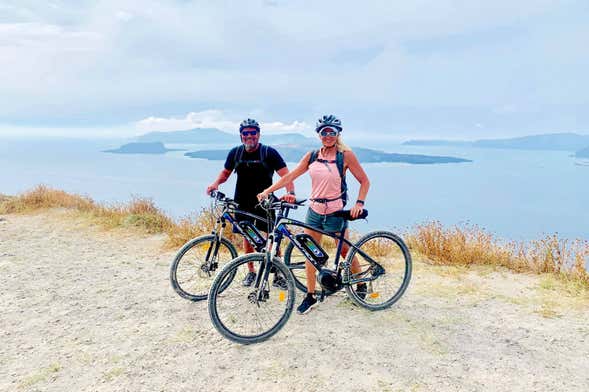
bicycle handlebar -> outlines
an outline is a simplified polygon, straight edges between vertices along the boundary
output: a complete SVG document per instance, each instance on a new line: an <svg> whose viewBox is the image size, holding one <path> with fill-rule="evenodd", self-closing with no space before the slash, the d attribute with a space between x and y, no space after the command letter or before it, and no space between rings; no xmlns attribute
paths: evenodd
<svg viewBox="0 0 589 392"><path fill-rule="evenodd" d="M238 203L234 201L235 200L229 198L223 193L217 190L214 190L210 192L211 199L212 197L216 202L220 202L229 206L230 207L234 208L238 208Z"/></svg>
<svg viewBox="0 0 589 392"><path fill-rule="evenodd" d="M284 208L292 209L296 209L300 206L302 206L307 199L295 200L295 203L289 203L285 201L281 200L272 200L271 198L267 198L260 203L261 207L267 210L278 210Z"/></svg>

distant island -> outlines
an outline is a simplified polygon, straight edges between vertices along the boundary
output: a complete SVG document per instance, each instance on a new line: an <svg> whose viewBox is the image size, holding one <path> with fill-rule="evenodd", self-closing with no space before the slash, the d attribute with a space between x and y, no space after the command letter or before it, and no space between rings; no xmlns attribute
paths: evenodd
<svg viewBox="0 0 589 392"><path fill-rule="evenodd" d="M575 153L575 157L580 158L589 158L589 147L586 147L586 148L579 150Z"/></svg>
<svg viewBox="0 0 589 392"><path fill-rule="evenodd" d="M183 151L178 149L169 149L165 147L163 143L159 142L151 142L139 143L136 142L125 144L116 149L106 150L102 152L122 154L164 154L170 151Z"/></svg>
<svg viewBox="0 0 589 392"><path fill-rule="evenodd" d="M470 147L484 148L507 149L536 150L565 151L576 151L581 148L589 146L589 135L581 135L573 133L555 133L553 134L534 135L514 138L498 139L484 139L472 141L434 140L411 140L403 143L404 145L421 146L447 146Z"/></svg>
<svg viewBox="0 0 589 392"><path fill-rule="evenodd" d="M163 132L152 132L136 137L137 142L158 142L172 144L216 144L231 143L239 140L239 136L237 133L234 135L221 131L215 128L195 128L195 129L179 131Z"/></svg>
<svg viewBox="0 0 589 392"><path fill-rule="evenodd" d="M360 161L364 163L389 162L416 164L462 163L471 162L471 160L453 157L443 156L434 156L414 154L406 154L388 153L381 151L363 148L353 148L353 150ZM276 145L282 157L289 162L297 162L303 157L305 153L316 147L316 142L313 147L308 147ZM224 148L223 150L201 150L183 154L191 158L196 158L212 160L224 160L229 150Z"/></svg>
<svg viewBox="0 0 589 392"><path fill-rule="evenodd" d="M137 137L136 142L158 142L170 144L236 144L240 142L239 132L232 134L213 128L196 128L191 130L164 132L151 132ZM287 144L308 145L316 143L316 139L307 137L297 133L273 134L275 135L262 133L262 142L272 145L280 144L282 145Z"/></svg>
<svg viewBox="0 0 589 392"><path fill-rule="evenodd" d="M177 144L223 145L228 145L225 149L206 150L204 149L185 153L186 157L213 160L225 160L230 146L237 145L240 141L238 133L230 134L214 128L196 128L191 130L166 132L151 132L137 137L135 142L126 144L117 149L104 151L112 153L133 154L161 154L174 150L165 148L164 143ZM307 137L298 133L272 134L267 135L262 132L262 142L276 147L287 162L298 162L306 152L317 148L318 140L313 137ZM398 154L363 148L354 148L355 153L362 162L397 162L417 164L460 163L471 162L471 160L447 156L435 156L415 154Z"/></svg>

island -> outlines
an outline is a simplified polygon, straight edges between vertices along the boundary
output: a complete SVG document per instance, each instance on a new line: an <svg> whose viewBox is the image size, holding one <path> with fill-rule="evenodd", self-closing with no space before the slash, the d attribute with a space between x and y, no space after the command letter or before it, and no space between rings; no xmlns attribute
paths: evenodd
<svg viewBox="0 0 589 392"><path fill-rule="evenodd" d="M565 151L575 151L585 146L589 145L589 135L582 135L574 133L555 133L551 134L533 135L523 137L500 139L484 139L472 141L456 140L410 140L403 143L404 145L421 146L444 146L467 147L505 149L536 150Z"/></svg>
<svg viewBox="0 0 589 392"><path fill-rule="evenodd" d="M183 151L166 148L163 143L188 144L208 145L214 149L202 149L184 153L186 157L213 160L225 160L229 149L240 142L239 133L231 134L213 128L196 128L190 130L165 132L151 132L137 137L134 142L125 144L117 149L107 150L103 152L126 154L163 154L169 151ZM309 151L317 149L318 141L316 137L308 137L298 133L266 134L262 133L262 143L275 147L287 162L297 162ZM415 164L460 163L473 162L468 159L446 156L437 156L417 154L408 154L390 153L382 151L357 147L353 149L361 162L369 163L382 162L391 162Z"/></svg>
<svg viewBox="0 0 589 392"><path fill-rule="evenodd" d="M234 135L221 131L215 128L196 128L189 130L162 132L150 132L146 134L138 136L136 139L137 142L159 142L171 144L219 144L235 142L239 137L238 132Z"/></svg>
<svg viewBox="0 0 589 392"><path fill-rule="evenodd" d="M377 150L362 148L353 148L353 150L360 161L364 163L389 162L415 164L461 163L472 162L472 160L447 156L435 156L415 154L407 154L389 153ZM274 145L286 162L297 162L309 151L314 148L306 148L299 146L288 146ZM218 149L216 150L203 150L188 152L183 155L193 158L212 160L226 160L229 149Z"/></svg>
<svg viewBox="0 0 589 392"><path fill-rule="evenodd" d="M194 128L194 129L182 131L158 132L151 132L137 137L135 141L142 142L159 142L171 144L209 144L218 145L226 144L231 145L241 142L238 130L233 134L228 133L215 128ZM296 133L272 134L267 134L262 130L261 141L269 145L313 145L317 143L317 138L312 138Z"/></svg>
<svg viewBox="0 0 589 392"><path fill-rule="evenodd" d="M575 157L580 158L589 158L589 147L587 147L580 150L579 150L575 153Z"/></svg>
<svg viewBox="0 0 589 392"><path fill-rule="evenodd" d="M116 149L106 150L102 152L122 154L164 154L170 151L184 151L180 149L169 149L165 147L163 143L159 142L146 142L144 143L134 142L132 143L127 143Z"/></svg>

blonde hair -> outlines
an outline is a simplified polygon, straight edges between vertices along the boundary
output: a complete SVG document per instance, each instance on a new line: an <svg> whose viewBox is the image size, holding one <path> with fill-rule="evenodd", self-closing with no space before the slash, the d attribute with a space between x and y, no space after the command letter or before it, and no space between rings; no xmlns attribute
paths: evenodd
<svg viewBox="0 0 589 392"><path fill-rule="evenodd" d="M352 150L349 146L345 144L341 136L341 134L340 133L337 137L336 146L338 151L343 152L348 151L352 151Z"/></svg>

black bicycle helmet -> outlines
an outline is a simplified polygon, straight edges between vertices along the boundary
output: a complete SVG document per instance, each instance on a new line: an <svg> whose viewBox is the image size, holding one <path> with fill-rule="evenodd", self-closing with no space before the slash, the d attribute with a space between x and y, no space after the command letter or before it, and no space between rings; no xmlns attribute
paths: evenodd
<svg viewBox="0 0 589 392"><path fill-rule="evenodd" d="M260 130L260 126L258 122L254 119L252 119L248 118L248 119L242 121L240 125L239 131L241 132L244 128L256 128L259 132Z"/></svg>

